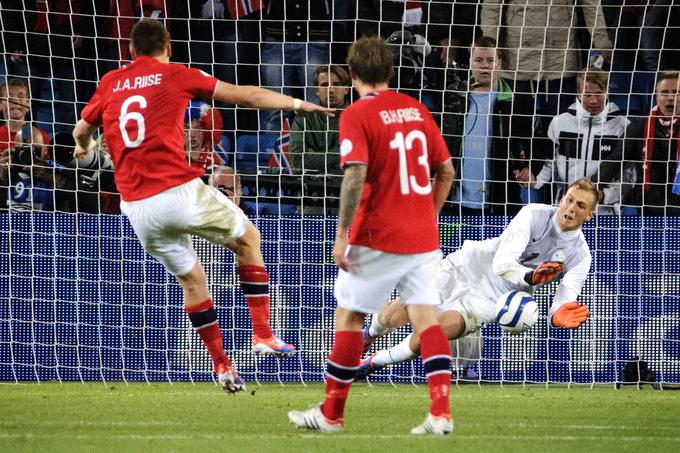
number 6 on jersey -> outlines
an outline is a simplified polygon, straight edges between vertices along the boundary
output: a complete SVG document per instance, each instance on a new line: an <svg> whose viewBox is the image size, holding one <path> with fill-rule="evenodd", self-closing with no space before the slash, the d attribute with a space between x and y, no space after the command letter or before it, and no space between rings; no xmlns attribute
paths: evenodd
<svg viewBox="0 0 680 453"><path fill-rule="evenodd" d="M144 116L138 112L129 112L127 111L131 104L138 103L141 109L145 109L147 106L147 101L142 95L133 95L125 100L122 104L119 119L119 127L124 143L127 148L136 148L142 143L145 137L145 123ZM138 130L137 137L134 141L130 139L126 127L128 121L136 121Z"/></svg>

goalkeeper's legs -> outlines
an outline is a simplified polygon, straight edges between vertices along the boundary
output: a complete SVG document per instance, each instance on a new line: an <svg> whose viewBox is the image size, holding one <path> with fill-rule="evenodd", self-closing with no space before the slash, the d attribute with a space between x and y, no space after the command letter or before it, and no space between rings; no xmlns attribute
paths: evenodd
<svg viewBox="0 0 680 453"><path fill-rule="evenodd" d="M369 368L371 372L379 368L414 359L420 352L420 337L410 333L406 338L396 345L389 349L379 351L372 355L369 359L363 360L360 367L359 376L363 377L370 373L364 373L364 368ZM437 319L448 339L452 340L461 337L465 330L465 321L461 314L456 311L450 310L440 313Z"/></svg>
<svg viewBox="0 0 680 453"><path fill-rule="evenodd" d="M369 328L369 334L376 337L385 335L389 333L393 330L403 326L409 322L408 315L405 309L401 304L401 300L397 298L386 305L377 315L373 316Z"/></svg>
<svg viewBox="0 0 680 453"><path fill-rule="evenodd" d="M250 222L244 235L232 243L227 245L237 256L238 273L242 290L244 294L248 307L253 328L253 351L259 353L286 356L292 355L295 349L293 345L286 343L273 335L270 323L269 275L264 266L264 262L261 252L261 239L259 231Z"/></svg>
<svg viewBox="0 0 680 453"><path fill-rule="evenodd" d="M376 339L389 334L398 328L408 324L408 316L406 311L398 298L392 301L376 315L372 316L371 322L363 331L362 336L364 352L367 352Z"/></svg>

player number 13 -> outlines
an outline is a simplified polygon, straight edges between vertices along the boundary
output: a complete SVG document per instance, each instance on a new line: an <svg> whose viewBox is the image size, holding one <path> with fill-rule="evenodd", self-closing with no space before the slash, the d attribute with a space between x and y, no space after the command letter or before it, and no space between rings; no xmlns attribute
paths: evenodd
<svg viewBox="0 0 680 453"><path fill-rule="evenodd" d="M403 132L397 132L395 136L389 143L391 149L397 150L399 154L399 167L400 187L402 195L409 195L411 188L416 194L423 195L428 195L431 191L430 176L430 171L427 152L427 140L425 134L419 130L413 130L404 137ZM425 175L426 184L421 186L418 183L415 175L409 175L406 156L406 152L412 150L415 141L421 141L421 153L418 157L418 163L419 167L423 167L423 172Z"/></svg>
<svg viewBox="0 0 680 453"><path fill-rule="evenodd" d="M121 107L119 119L119 126L122 137L126 147L129 148L136 148L142 143L145 137L145 120L142 114L138 112L127 112L130 105L138 102L140 109L145 109L147 105L147 101L142 95L133 95L126 99L123 103ZM135 140L131 140L126 128L128 121L135 121L137 124L137 137Z"/></svg>

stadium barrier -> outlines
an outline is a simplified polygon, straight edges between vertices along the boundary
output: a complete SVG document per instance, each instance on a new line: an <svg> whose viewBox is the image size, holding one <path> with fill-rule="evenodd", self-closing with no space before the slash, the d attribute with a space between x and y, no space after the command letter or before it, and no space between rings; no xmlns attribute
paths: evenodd
<svg viewBox="0 0 680 453"><path fill-rule="evenodd" d="M50 380L121 381L203 381L211 379L210 363L182 308L180 287L161 265L144 253L125 216L27 212L0 213L0 381ZM508 336L493 324L483 329L484 348L479 367L480 379L486 382L527 383L616 383L621 369L635 355L647 361L661 383L680 383L680 245L677 232L680 227L680 218L599 216L583 228L593 253L593 268L580 300L590 306L591 318L582 328L572 331L549 328L545 319L554 285L543 289L536 295L542 313L536 326L522 336ZM338 270L331 260L336 220L328 216L263 216L256 220L263 236L263 252L271 276L272 324L281 337L298 345L299 352L290 359L259 358L250 353L250 321L236 277L233 255L228 251L196 239L195 248L205 266L229 354L247 380L293 382L321 381L333 337L333 284ZM464 239L481 239L499 235L509 219L503 217L465 218L441 218L441 238L445 254L456 250ZM375 381L424 382L420 360L378 372ZM398 341L407 334L404 329L378 341L378 348Z"/></svg>

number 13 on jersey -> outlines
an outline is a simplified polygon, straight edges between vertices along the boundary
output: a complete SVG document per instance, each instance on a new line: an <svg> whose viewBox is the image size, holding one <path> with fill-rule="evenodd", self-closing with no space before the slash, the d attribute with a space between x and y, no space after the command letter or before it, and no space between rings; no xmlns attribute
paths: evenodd
<svg viewBox="0 0 680 453"><path fill-rule="evenodd" d="M399 154L399 169L400 187L402 195L408 195L412 189L416 194L423 195L431 194L430 169L428 161L427 140L426 136L421 130L413 130L404 137L403 132L397 132L389 144L391 149L397 150ZM407 152L413 150L415 141L419 141L421 146L421 153L418 157L418 166L416 171L420 172L421 167L427 181L425 185L418 184L416 175L408 173Z"/></svg>

